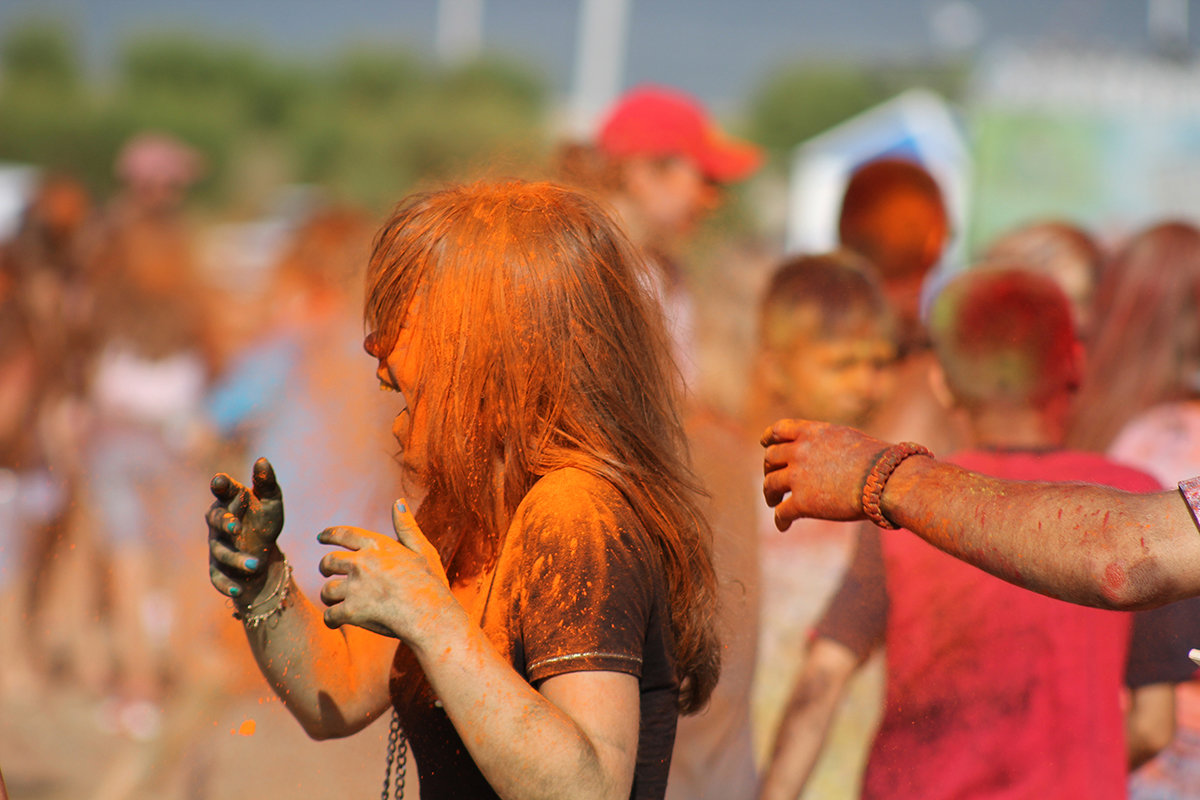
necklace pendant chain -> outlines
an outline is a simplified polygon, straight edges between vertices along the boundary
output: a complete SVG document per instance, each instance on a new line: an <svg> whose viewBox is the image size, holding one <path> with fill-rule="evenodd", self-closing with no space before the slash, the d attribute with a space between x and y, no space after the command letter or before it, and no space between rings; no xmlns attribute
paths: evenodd
<svg viewBox="0 0 1200 800"><path fill-rule="evenodd" d="M381 800L389 800L389 789L393 789L392 800L403 800L405 791L405 784L408 750L408 741L401 728L399 713L393 707L388 736L385 776L382 789Z"/></svg>

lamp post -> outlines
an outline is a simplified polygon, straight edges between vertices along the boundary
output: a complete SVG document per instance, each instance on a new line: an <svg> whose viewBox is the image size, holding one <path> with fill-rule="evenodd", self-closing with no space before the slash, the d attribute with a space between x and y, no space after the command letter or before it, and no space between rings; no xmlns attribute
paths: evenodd
<svg viewBox="0 0 1200 800"><path fill-rule="evenodd" d="M573 82L569 124L574 134L582 135L591 130L596 116L614 100L621 90L624 70L630 5L632 0L581 0L577 35L575 69Z"/></svg>

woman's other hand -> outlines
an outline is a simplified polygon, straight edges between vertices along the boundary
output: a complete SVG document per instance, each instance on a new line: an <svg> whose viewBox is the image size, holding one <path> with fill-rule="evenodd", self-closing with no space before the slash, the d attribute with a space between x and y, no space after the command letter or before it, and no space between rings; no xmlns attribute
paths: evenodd
<svg viewBox="0 0 1200 800"><path fill-rule="evenodd" d="M243 486L224 473L215 474L209 486L215 498L206 515L210 553L210 580L220 592L242 603L249 603L265 581L267 563L283 526L284 514L282 493L268 459L259 458L252 468L252 487Z"/></svg>
<svg viewBox="0 0 1200 800"><path fill-rule="evenodd" d="M333 629L349 623L382 635L399 638L411 647L418 647L440 628L439 620L449 613L464 613L462 606L454 599L436 549L421 532L403 499L393 505L392 516L396 537L348 526L330 527L317 536L320 542L345 548L328 553L320 561L320 570L328 579L321 591L321 599L328 607L324 613L325 624Z"/></svg>

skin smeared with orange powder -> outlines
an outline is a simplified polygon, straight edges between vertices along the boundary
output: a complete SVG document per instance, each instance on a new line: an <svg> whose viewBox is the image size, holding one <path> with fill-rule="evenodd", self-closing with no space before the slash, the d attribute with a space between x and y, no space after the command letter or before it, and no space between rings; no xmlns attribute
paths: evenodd
<svg viewBox="0 0 1200 800"><path fill-rule="evenodd" d="M922 537L939 547L1020 586L1076 602L1107 608L1135 608L1161 604L1153 596L1162 591L1178 591L1170 572L1145 543L1156 535L1148 520L1138 516L1139 506L1151 506L1156 495L1136 495L1092 486L1040 484L1012 486L971 477L971 501L977 524L962 527L952 514L958 504L927 503L925 512L914 515L912 522L930 535ZM1029 524L1014 541L1011 519L1014 507L1024 506L1033 518ZM1129 503L1113 502L1110 507L1091 508L1075 496L1078 491L1099 497L1124 497ZM903 475L892 475L898 484L887 489L897 494L891 500L903 504L913 489ZM947 497L964 488L960 475L945 476ZM1055 526L1040 518L1039 509L1052 508ZM1163 499L1179 499L1168 492Z"/></svg>
<svg viewBox="0 0 1200 800"><path fill-rule="evenodd" d="M1128 610L1151 607L1200 594L1200 534L1179 492L1136 494L1094 485L1007 481L983 476L931 458L919 456L906 459L892 474L880 499L884 516L947 552L1001 578L1049 596L1090 606ZM766 447L764 496L775 509L776 526L783 529L801 515L839 520L862 519L861 494L867 471L888 444L849 428L799 420L778 421L762 437ZM974 523L981 512L990 520L986 528Z"/></svg>

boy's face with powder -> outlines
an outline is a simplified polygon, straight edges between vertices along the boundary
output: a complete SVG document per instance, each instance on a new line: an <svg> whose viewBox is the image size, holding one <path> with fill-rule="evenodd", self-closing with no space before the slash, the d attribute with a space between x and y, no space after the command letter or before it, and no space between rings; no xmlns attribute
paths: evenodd
<svg viewBox="0 0 1200 800"><path fill-rule="evenodd" d="M891 368L896 356L896 348L885 327L875 319L863 318L837 325L830 331L822 331L814 310L808 309L803 323L790 325L790 346L778 348L768 356L770 383L778 401L790 416L857 427L866 424L892 387Z"/></svg>

